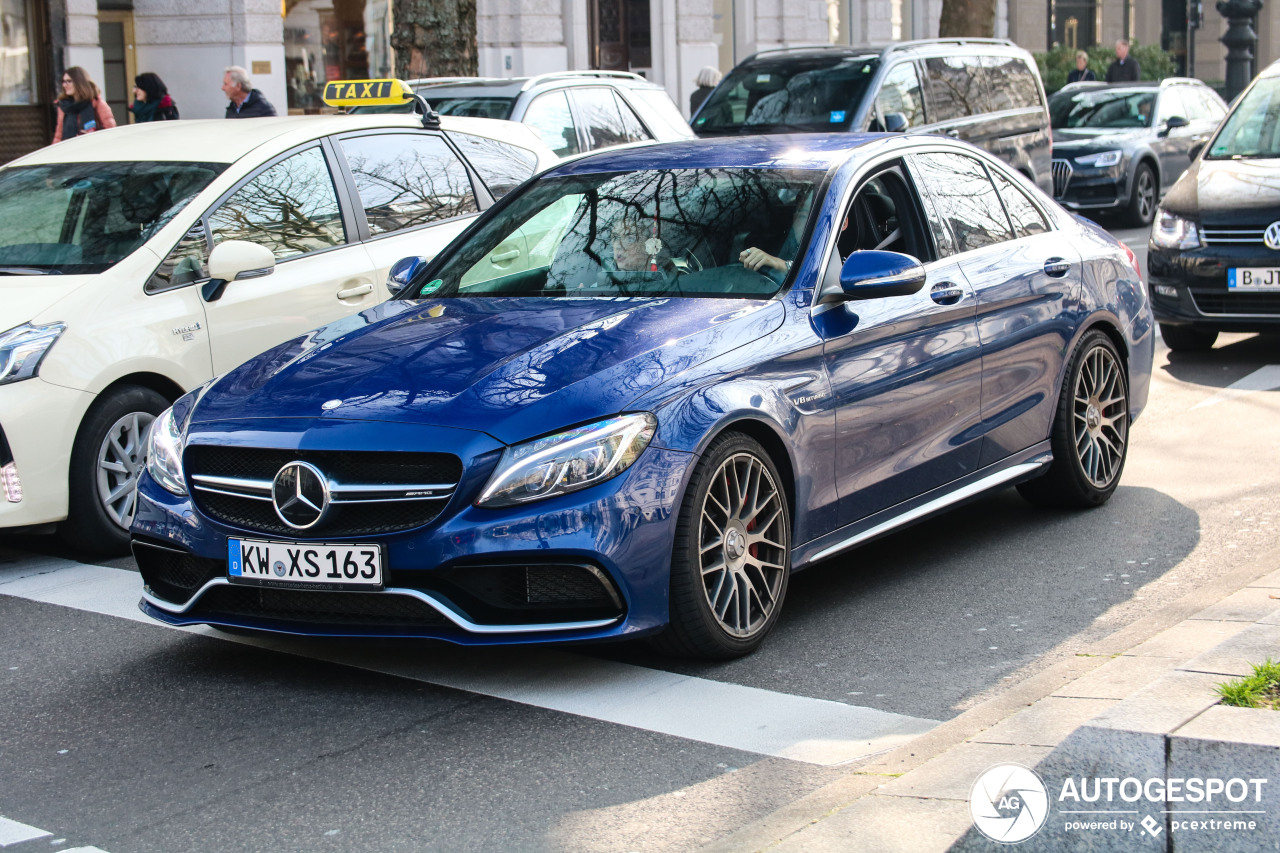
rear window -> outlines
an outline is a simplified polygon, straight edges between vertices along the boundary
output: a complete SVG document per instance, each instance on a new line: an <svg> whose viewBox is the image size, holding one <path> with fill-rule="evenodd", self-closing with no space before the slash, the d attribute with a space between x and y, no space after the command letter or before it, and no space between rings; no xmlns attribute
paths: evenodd
<svg viewBox="0 0 1280 853"><path fill-rule="evenodd" d="M924 60L930 95L930 117L933 122L945 121L987 112L991 109L981 65L972 58L958 57L935 57Z"/></svg>
<svg viewBox="0 0 1280 853"><path fill-rule="evenodd" d="M996 111L1012 109L1041 108L1043 104L1036 76L1024 60L1014 57L987 56L982 59L983 68L986 75L992 110Z"/></svg>
<svg viewBox="0 0 1280 853"><path fill-rule="evenodd" d="M0 171L0 274L98 273L108 269L151 238L226 168L226 164L183 162L88 162L16 167Z"/></svg>
<svg viewBox="0 0 1280 853"><path fill-rule="evenodd" d="M782 132L792 131L821 132L848 130L869 88L879 66L879 58L839 56L797 57L784 62L776 60L739 66L708 97L692 124L698 134Z"/></svg>

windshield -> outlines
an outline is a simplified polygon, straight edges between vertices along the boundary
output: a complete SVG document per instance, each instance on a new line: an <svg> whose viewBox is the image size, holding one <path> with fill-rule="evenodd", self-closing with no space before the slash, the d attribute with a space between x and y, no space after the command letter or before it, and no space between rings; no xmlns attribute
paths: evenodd
<svg viewBox="0 0 1280 853"><path fill-rule="evenodd" d="M523 296L564 298L654 296L765 298L779 291L787 276L787 261L797 258L822 172L802 170L732 169L690 169L613 173L547 179L536 182L477 230L444 264L433 280L416 288L416 297ZM753 247L781 261L759 273L745 268L739 258Z"/></svg>
<svg viewBox="0 0 1280 853"><path fill-rule="evenodd" d="M1134 128L1151 126L1156 97L1154 92L1147 90L1124 89L1120 90L1089 90L1077 92L1059 92L1050 99L1049 106L1052 129L1091 128Z"/></svg>
<svg viewBox="0 0 1280 853"><path fill-rule="evenodd" d="M1217 136L1213 141L1206 159L1263 159L1280 157L1280 76L1260 80L1248 92L1227 118Z"/></svg>
<svg viewBox="0 0 1280 853"><path fill-rule="evenodd" d="M733 133L755 133L785 131L823 132L848 130L879 66L878 59L868 57L825 56L750 64L735 69L707 99L694 121L694 130L700 134Z"/></svg>
<svg viewBox="0 0 1280 853"><path fill-rule="evenodd" d="M15 167L0 171L0 273L97 273L106 270L141 246L226 168L226 164L170 162L88 162Z"/></svg>

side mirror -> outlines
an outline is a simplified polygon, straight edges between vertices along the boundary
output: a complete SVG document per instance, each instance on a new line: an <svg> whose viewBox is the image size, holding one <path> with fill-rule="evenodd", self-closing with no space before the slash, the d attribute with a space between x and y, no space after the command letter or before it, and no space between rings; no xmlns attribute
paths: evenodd
<svg viewBox="0 0 1280 853"><path fill-rule="evenodd" d="M1187 119L1181 116L1171 116L1165 123L1159 134L1162 137L1167 136L1169 132L1175 129L1188 126L1189 123Z"/></svg>
<svg viewBox="0 0 1280 853"><path fill-rule="evenodd" d="M1194 162L1197 159L1204 148L1206 143L1204 140L1193 144L1189 151L1189 159Z"/></svg>
<svg viewBox="0 0 1280 853"><path fill-rule="evenodd" d="M428 259L418 256L408 256L400 259L391 267L386 284L388 290L394 294L407 285L428 263Z"/></svg>
<svg viewBox="0 0 1280 853"><path fill-rule="evenodd" d="M208 303L220 299L227 284L232 281L254 278L272 274L275 267L275 258L271 251L265 247L248 241L229 240L218 244L210 254L208 264L209 281L202 287L202 296Z"/></svg>
<svg viewBox="0 0 1280 853"><path fill-rule="evenodd" d="M926 275L924 268L916 258L901 253L871 250L854 251L844 263L840 275L840 292L833 294L822 301L841 301L860 300L912 294L917 292L925 285Z"/></svg>
<svg viewBox="0 0 1280 853"><path fill-rule="evenodd" d="M893 133L900 133L905 131L909 128L909 123L905 115L900 112L889 112L884 115L884 124L886 132Z"/></svg>

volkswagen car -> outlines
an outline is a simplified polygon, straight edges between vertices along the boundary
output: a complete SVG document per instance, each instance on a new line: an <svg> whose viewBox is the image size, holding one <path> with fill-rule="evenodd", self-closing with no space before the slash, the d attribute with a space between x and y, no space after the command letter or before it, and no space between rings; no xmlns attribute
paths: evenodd
<svg viewBox="0 0 1280 853"><path fill-rule="evenodd" d="M727 659L753 651L780 619L791 573L994 489L1016 486L1034 503L1090 508L1106 502L1121 480L1132 424L1146 402L1155 333L1134 255L1097 227L1072 217L1003 163L966 143L924 136L815 135L730 138L619 149L567 162L524 183L432 261L397 264L398 298L279 345L185 395L156 420L132 533L145 613L165 623L323 636L430 637L466 644L599 640L647 636L665 653ZM528 247L521 269L495 270L492 257L511 243Z"/></svg>
<svg viewBox="0 0 1280 853"><path fill-rule="evenodd" d="M1152 230L1148 255L1152 303L1164 341L1175 351L1210 350L1220 332L1280 332L1280 61L1265 69L1236 102L1222 126L1165 199Z"/></svg>

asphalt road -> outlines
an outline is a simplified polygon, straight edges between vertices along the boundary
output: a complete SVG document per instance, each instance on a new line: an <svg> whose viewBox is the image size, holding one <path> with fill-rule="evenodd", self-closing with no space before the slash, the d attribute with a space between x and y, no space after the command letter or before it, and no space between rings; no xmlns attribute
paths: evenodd
<svg viewBox="0 0 1280 853"><path fill-rule="evenodd" d="M433 643L255 644L212 632L182 632L147 622L132 607L138 582L130 560L99 561L68 553L41 537L0 537L0 817L0 849L20 851L87 848L116 853L133 851L692 850L767 814L848 771L835 761L858 755L860 736L883 744L953 717L1194 589L1205 588L1276 545L1280 505L1280 337L1223 336L1211 354L1173 356L1159 344L1149 405L1135 426L1123 483L1107 506L1087 512L1038 511L1009 489L795 575L780 624L759 653L733 663L710 665L667 661L637 646L464 650ZM1143 255L1145 233L1116 232ZM1272 391L1231 389L1243 379L1255 387L1274 375ZM766 717L785 737L762 736Z"/></svg>

